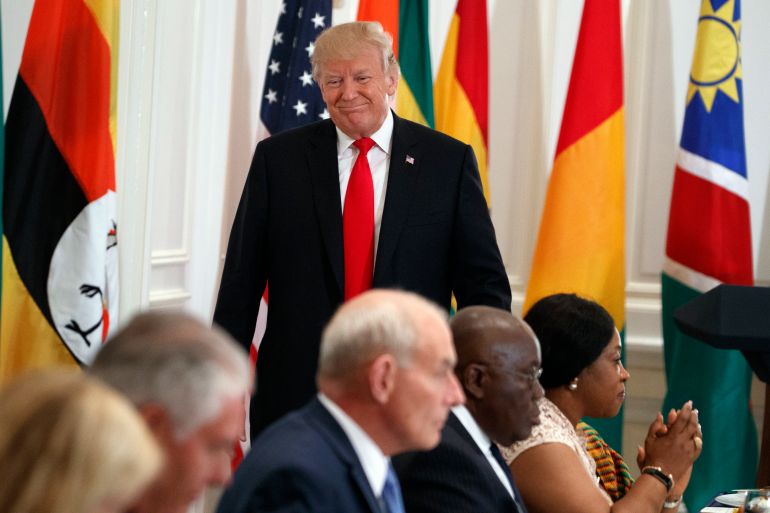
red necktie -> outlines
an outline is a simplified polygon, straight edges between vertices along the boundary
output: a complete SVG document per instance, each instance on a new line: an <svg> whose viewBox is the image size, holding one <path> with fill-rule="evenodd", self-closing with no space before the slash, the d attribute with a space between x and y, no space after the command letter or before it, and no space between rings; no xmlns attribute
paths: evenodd
<svg viewBox="0 0 770 513"><path fill-rule="evenodd" d="M359 150L358 156L353 166L346 192L343 213L344 251L344 299L348 300L371 288L374 253L374 195L372 178L367 156L368 151L375 145L374 141L369 138L362 138L353 143Z"/></svg>

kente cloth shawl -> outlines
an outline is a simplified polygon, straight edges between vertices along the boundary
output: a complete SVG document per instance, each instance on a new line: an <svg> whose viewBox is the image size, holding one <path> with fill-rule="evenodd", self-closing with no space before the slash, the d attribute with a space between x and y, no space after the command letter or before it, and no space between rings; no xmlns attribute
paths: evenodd
<svg viewBox="0 0 770 513"><path fill-rule="evenodd" d="M628 467L620 454L609 446L601 437L597 431L586 423L581 421L577 424L576 429L583 432L585 441L585 446L589 454L596 463L596 471L603 487L614 502L624 497L634 482Z"/></svg>

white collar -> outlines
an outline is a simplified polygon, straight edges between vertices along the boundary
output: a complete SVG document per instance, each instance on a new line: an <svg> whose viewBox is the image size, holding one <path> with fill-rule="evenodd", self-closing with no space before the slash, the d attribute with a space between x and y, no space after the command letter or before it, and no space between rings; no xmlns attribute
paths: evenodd
<svg viewBox="0 0 770 513"><path fill-rule="evenodd" d="M378 130L370 137L385 154L390 154L394 122L392 113L389 108L387 116ZM352 145L355 140L346 134L335 125L337 136L337 155L340 156Z"/></svg>
<svg viewBox="0 0 770 513"><path fill-rule="evenodd" d="M360 462L375 497L379 497L383 490L390 462L388 457L384 455L379 447L363 429L341 408L323 393L319 393L318 398L322 405L326 408L342 429L350 442Z"/></svg>
<svg viewBox="0 0 770 513"><path fill-rule="evenodd" d="M452 408L452 411L471 436L482 452L485 456L489 452L492 441L481 428L475 420L467 408L463 405L459 405Z"/></svg>

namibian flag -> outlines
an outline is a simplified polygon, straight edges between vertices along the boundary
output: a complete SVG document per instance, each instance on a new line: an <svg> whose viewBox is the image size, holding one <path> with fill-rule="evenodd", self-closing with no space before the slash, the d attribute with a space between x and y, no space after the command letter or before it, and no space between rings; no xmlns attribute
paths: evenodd
<svg viewBox="0 0 770 513"><path fill-rule="evenodd" d="M552 173L550 178L524 306L524 313L539 299L555 293L572 292L598 302L608 310L621 333L625 324L624 179L624 132L623 75L620 0L585 0L572 71ZM622 415L608 423L602 419L589 421L613 448L620 449L622 438Z"/></svg>
<svg viewBox="0 0 770 513"><path fill-rule="evenodd" d="M690 398L699 411L705 444L684 497L689 511L697 511L719 491L753 486L757 459L757 437L749 406L751 372L741 352L716 349L683 335L673 323L673 312L682 304L721 283L753 285L753 272L747 175L744 143L742 79L740 48L741 16L739 0L702 0L682 133L675 171L662 282L663 330L668 391L663 409L678 408Z"/></svg>
<svg viewBox="0 0 770 513"><path fill-rule="evenodd" d="M7 120L3 210L2 313L0 329L0 380L4 380L28 368L55 365L89 364L109 333L111 319L116 320L118 291L114 156L115 141L118 20L119 0L36 0Z"/></svg>

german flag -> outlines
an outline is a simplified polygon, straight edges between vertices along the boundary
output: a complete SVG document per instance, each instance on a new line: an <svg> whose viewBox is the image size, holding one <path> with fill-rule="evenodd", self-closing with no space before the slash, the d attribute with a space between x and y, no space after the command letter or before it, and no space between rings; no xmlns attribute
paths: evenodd
<svg viewBox="0 0 770 513"><path fill-rule="evenodd" d="M116 319L118 291L114 156L116 125L116 91L119 0L35 0L23 55L7 119L3 211L2 310L0 320L0 383L26 369L45 366L89 364L109 333L110 319Z"/></svg>

